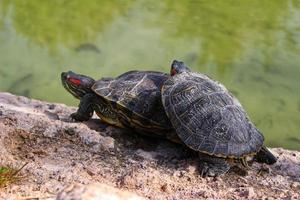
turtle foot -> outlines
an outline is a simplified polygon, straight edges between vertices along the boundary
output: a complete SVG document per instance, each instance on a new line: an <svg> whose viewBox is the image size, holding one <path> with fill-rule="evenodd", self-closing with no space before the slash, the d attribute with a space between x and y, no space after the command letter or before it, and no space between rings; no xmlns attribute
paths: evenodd
<svg viewBox="0 0 300 200"><path fill-rule="evenodd" d="M71 121L74 121L72 122L77 121L81 121L79 122L83 121L86 121L90 119L90 116L86 116L81 114L77 112L76 113L72 113L70 116Z"/></svg>
<svg viewBox="0 0 300 200"><path fill-rule="evenodd" d="M202 162L201 164L200 162L200 166L201 176L204 177L214 177L219 176L223 174L224 174L229 171L230 167L228 164L222 165L216 165L213 163Z"/></svg>
<svg viewBox="0 0 300 200"><path fill-rule="evenodd" d="M199 165L202 178L203 177L209 176L210 177L215 177L224 174L229 171L230 167L230 164L223 158L219 158L203 154L199 153L200 164Z"/></svg>

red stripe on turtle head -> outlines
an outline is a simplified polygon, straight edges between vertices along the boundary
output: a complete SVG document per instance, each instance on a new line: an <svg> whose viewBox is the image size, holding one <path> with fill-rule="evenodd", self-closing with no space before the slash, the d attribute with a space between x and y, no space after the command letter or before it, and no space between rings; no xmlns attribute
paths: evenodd
<svg viewBox="0 0 300 200"><path fill-rule="evenodd" d="M81 84L81 80L74 78L68 78L68 81L77 86Z"/></svg>
<svg viewBox="0 0 300 200"><path fill-rule="evenodd" d="M171 77L172 76L178 73L176 69L172 67L170 73Z"/></svg>

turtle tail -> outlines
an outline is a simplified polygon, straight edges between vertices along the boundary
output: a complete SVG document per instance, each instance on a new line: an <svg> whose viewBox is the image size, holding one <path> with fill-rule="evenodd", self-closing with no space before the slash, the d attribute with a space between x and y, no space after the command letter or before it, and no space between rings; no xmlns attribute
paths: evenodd
<svg viewBox="0 0 300 200"><path fill-rule="evenodd" d="M254 156L254 160L260 163L265 163L270 165L275 163L277 160L277 158L264 146L262 146L262 147L258 153Z"/></svg>

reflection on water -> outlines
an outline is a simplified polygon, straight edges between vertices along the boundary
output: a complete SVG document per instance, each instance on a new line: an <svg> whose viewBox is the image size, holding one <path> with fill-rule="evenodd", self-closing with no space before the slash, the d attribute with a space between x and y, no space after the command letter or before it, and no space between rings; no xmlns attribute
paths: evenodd
<svg viewBox="0 0 300 200"><path fill-rule="evenodd" d="M105 76L114 76L132 69L169 71L170 63L174 58L184 60L193 70L205 73L225 84L240 100L257 126L264 132L268 145L300 149L300 92L300 82L298 78L300 71L300 1L287 0L271 1L263 0L229 1L174 1L168 0L155 4L151 1L83 1L79 0L69 1L25 1L19 0L13 1L3 0L0 6L0 90L51 101L62 102L73 106L78 103L60 85L60 72L69 69L98 78Z"/></svg>

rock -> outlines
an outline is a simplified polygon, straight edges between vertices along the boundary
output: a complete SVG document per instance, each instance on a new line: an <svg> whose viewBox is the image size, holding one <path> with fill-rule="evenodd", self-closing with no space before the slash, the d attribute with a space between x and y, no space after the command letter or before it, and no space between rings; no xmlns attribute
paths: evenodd
<svg viewBox="0 0 300 200"><path fill-rule="evenodd" d="M73 122L69 120L69 115L77 109L60 104L44 102L17 96L7 93L0 93L0 166L6 165L18 167L28 163L20 172L24 179L0 189L0 199L91 199L109 197L117 199L140 199L144 198L153 200L174 199L182 200L195 199L263 199L300 199L300 152L287 150L280 148L274 148L270 150L278 157L278 162L271 166L254 163L244 176L231 172L217 178L201 178L198 169L199 162L198 157L188 153L179 145L175 145L167 141L147 138L115 127L104 124L95 116L87 122ZM118 189L107 185L118 186ZM125 189L132 192L122 192ZM64 189L68 185L73 185Z"/></svg>
<svg viewBox="0 0 300 200"><path fill-rule="evenodd" d="M108 137L103 137L101 142L102 146L102 149L109 151L115 149L115 142L114 138L107 136Z"/></svg>
<svg viewBox="0 0 300 200"><path fill-rule="evenodd" d="M139 149L136 151L136 155L144 159L149 160L154 160L156 155L158 154L155 152L148 152L141 149Z"/></svg>
<svg viewBox="0 0 300 200"><path fill-rule="evenodd" d="M197 166L195 165L189 165L187 168L187 172L191 174L195 174L197 171Z"/></svg>
<svg viewBox="0 0 300 200"><path fill-rule="evenodd" d="M126 191L122 191L120 190L107 185L102 184L98 184L94 183L96 184L84 185L75 184L77 185L71 185L67 187L57 195L56 200L144 200L145 198L140 197L133 193Z"/></svg>
<svg viewBox="0 0 300 200"><path fill-rule="evenodd" d="M240 194L241 197L244 197L248 199L255 199L256 197L256 195L254 191L253 187L245 187L247 188L242 188Z"/></svg>
<svg viewBox="0 0 300 200"><path fill-rule="evenodd" d="M58 135L60 130L58 128L56 125L56 124L52 125L49 126L45 128L47 129L43 132L43 136L46 137L52 138Z"/></svg>

